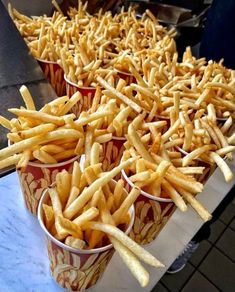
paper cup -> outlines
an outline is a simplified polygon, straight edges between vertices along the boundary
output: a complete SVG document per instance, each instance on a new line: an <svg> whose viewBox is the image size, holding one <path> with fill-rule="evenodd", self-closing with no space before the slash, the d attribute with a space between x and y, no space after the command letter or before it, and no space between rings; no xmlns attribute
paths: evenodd
<svg viewBox="0 0 235 292"><path fill-rule="evenodd" d="M175 205L171 199L159 197L154 196L142 190L134 205L135 209L135 218L133 228L130 233L130 237L138 243L141 244L147 244L151 242L155 239L170 217L175 209ZM126 174L124 170L122 170L122 175L125 180L127 184L128 191L135 186L130 180Z"/></svg>
<svg viewBox="0 0 235 292"><path fill-rule="evenodd" d="M39 59L37 59L38 62L40 66L46 77L52 86L58 96L62 96L66 94L66 86L64 78L64 72L62 68L55 62L47 61Z"/></svg>
<svg viewBox="0 0 235 292"><path fill-rule="evenodd" d="M60 163L54 164L44 164L29 162L27 166L24 170L17 170L18 175L22 192L27 209L34 215L37 215L37 210L40 199L44 190L55 181L56 174L64 169L70 172L72 171L74 161L78 160L78 155L69 160Z"/></svg>
<svg viewBox="0 0 235 292"><path fill-rule="evenodd" d="M47 202L49 195L47 191L45 191L40 201L38 211L38 218L41 226L46 235L47 240L48 256L49 257L51 274L54 279L61 287L69 290L70 291L82 291L93 286L101 279L104 272L115 251L112 244L99 248L87 250L81 250L70 247L59 241L50 234L44 225L42 204ZM134 207L132 206L129 211L132 218L129 225L126 230L125 234L129 234L134 221Z"/></svg>
<svg viewBox="0 0 235 292"><path fill-rule="evenodd" d="M72 112L78 117L82 111L87 111L91 108L93 99L95 95L96 91L96 88L94 87L80 87L76 84L68 80L68 79L64 74L64 78L66 82L66 92L67 96L71 97L72 95L78 91L81 93L82 97L82 99L71 109L71 113Z"/></svg>

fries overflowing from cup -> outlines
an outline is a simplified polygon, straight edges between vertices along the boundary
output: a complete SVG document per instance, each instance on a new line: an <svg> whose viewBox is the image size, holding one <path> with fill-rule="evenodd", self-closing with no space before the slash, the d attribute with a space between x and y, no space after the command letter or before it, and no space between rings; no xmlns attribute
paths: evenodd
<svg viewBox="0 0 235 292"><path fill-rule="evenodd" d="M90 250L103 247L112 243L114 247L128 267L132 273L137 279L142 287L147 286L149 279L148 273L142 266L137 258L153 266L158 268L163 266L159 261L127 236L124 232L133 220L133 208L130 214L130 208L140 193L139 188L133 188L129 193L124 189L122 180L116 182L111 179L120 172L123 168L132 163L133 159L129 159L113 169L110 172L102 173L101 164L94 164L87 167L82 171L78 162L74 163L71 175L65 171L57 174L56 178L55 187L50 187L47 191L49 195L47 202L42 204L44 225L53 237L67 245L73 248L78 249Z"/></svg>
<svg viewBox="0 0 235 292"><path fill-rule="evenodd" d="M10 120L0 116L0 124L8 130L9 147L0 150L0 169L14 164L20 173L28 208L35 214L43 189L48 188L41 200L39 219L48 239L48 250L53 278L64 288L77 291L91 287L101 276L115 249L143 288L149 283L149 275L139 260L156 267L163 267L161 263L137 244L145 244L154 240L174 211L174 206L186 213L189 204L206 223L213 216L196 198L197 194L203 191L204 184L218 165L226 181L230 182L234 175L225 160L232 160L232 153L235 149L235 88L235 72L223 66L223 60L217 62L194 58L189 47L185 50L182 60L179 60L174 39L175 30L163 28L150 11L146 10L141 17L137 17L135 10L131 7L126 11L122 7L119 13L113 15L110 11L100 11L94 15L88 14L87 5L78 0L78 7L70 9L65 17L57 2L53 1L56 11L52 16L28 17L9 6L9 12L34 57L51 63L45 73L52 74L50 80L60 90L62 82L53 70L52 62L65 72L67 96L61 96L37 110L30 93L24 85L20 90L25 106L8 110L17 117ZM27 172L27 167L41 166L41 176L38 180L32 170ZM80 164L76 161L81 154L85 160Z"/></svg>

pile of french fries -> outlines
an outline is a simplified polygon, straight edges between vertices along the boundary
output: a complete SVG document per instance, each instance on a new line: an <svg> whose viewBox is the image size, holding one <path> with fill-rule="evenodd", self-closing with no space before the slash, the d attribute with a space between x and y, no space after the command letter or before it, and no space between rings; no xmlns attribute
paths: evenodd
<svg viewBox="0 0 235 292"><path fill-rule="evenodd" d="M149 279L149 274L140 263L137 257L148 264L158 268L163 266L158 260L132 240L120 229L126 229L130 223L132 214L128 213L128 211L138 196L141 191L137 188L133 188L128 195L121 180L115 182L112 178L120 172L125 167L131 163L133 159L129 159L106 173L102 173L101 164L92 164L84 169L82 173L78 162L74 163L72 174L64 170L56 175L56 186L48 189L50 200L47 204L43 204L45 226L54 237L68 245L74 248L83 249L91 249L105 246L111 242L116 250L127 265L142 287L147 286Z"/></svg>
<svg viewBox="0 0 235 292"><path fill-rule="evenodd" d="M136 16L135 10L131 7L125 12L123 7L119 13L112 16L110 11L103 13L101 9L97 14L91 16L87 11L87 2L83 5L81 1L78 2L78 9L73 8L68 12L69 18L64 16L57 3L53 1L58 11L54 12L53 17L43 16L30 18L20 13L9 5L9 12L21 34L24 38L30 49L32 54L38 59L56 62L60 64L69 80L76 83L80 86L95 86L97 75L105 76L114 74L113 69L130 73L134 70L140 71L148 62L147 56L153 56L164 59L166 51L170 55L174 54L176 50L174 38L175 34L175 29L168 30L159 24L157 20L148 9L139 20Z"/></svg>
<svg viewBox="0 0 235 292"><path fill-rule="evenodd" d="M66 96L61 97L54 100L44 106L37 112L31 94L25 86L21 86L20 92L24 101L26 108L22 107L20 109L14 108L8 110L19 118L8 120L0 115L0 124L11 132L7 134L10 144L10 146L0 150L0 168L16 164L17 169L24 169L30 161L47 164L55 164L69 159L73 157L84 153L84 144L87 136L84 130L88 123L98 120L107 119L111 112L107 110L107 106L103 107L103 112L95 112L90 115L84 112L76 119L74 114L68 113L74 105L78 102L81 97L79 92L75 93L70 99Z"/></svg>
<svg viewBox="0 0 235 292"><path fill-rule="evenodd" d="M87 112L83 110L77 117L69 112L84 98L78 91L70 99L65 96L55 99L37 112L32 97L25 87L21 87L21 93L27 108L9 110L19 118L10 120L0 117L0 124L10 130L8 138L12 145L0 151L0 168L15 164L19 168L23 168L31 161L46 163L56 163L77 155L86 154L83 171L75 161L72 175L65 171L56 175L56 187L49 189L50 201L44 207L46 226L52 235L66 244L79 249L95 248L103 245L110 241L126 263L130 261L134 266L129 267L143 287L148 283L148 276L132 253L145 255L141 259L150 257L137 247L119 230L120 224L126 228L130 221L128 210L142 190L155 198L161 197L171 199L180 210L185 212L189 203L204 221L211 220L211 215L194 196L203 191L203 185L218 165L228 183L234 176L225 159L232 159L232 153L235 149L235 128L234 124L235 110L235 72L223 66L223 61L216 62L193 58L191 48L187 48L180 62L173 37L174 30L168 31L160 25L150 11L146 11L140 19L136 17L134 9L130 8L113 16L110 12L99 12L92 16L87 12L86 6L79 1L78 9L72 8L68 12L69 18L65 17L56 3L57 10L52 17L26 17L14 9L8 10L35 57L56 62L62 67L68 80L81 87L95 87L96 93L90 100ZM153 208L155 222L144 222L143 215L150 208L151 202L143 211L139 202L137 211L141 229L135 228L130 237L142 239L149 232L149 238L161 229L160 220L166 221L165 213L161 214L156 202ZM127 176L127 181L133 188L127 197L123 191L124 181L120 179L114 186L112 180L122 170ZM145 228L143 233L143 224L155 224L156 229ZM122 78L120 74L126 73L134 77L128 80ZM121 141L123 145L117 146L115 139Z"/></svg>

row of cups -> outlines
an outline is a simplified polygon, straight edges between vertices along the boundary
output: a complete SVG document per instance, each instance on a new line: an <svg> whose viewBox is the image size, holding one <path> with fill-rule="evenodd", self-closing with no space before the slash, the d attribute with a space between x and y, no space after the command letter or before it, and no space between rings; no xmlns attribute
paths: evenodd
<svg viewBox="0 0 235 292"><path fill-rule="evenodd" d="M73 167L74 162L80 160L81 168L84 160L83 156L79 157L77 156L62 163L54 164L42 164L30 162L24 171L18 170L21 188L27 209L34 215L38 215L39 222L46 236L48 253L50 264L51 273L55 281L62 287L71 291L82 291L96 284L103 274L114 252L112 244L100 248L96 248L88 250L76 249L66 245L53 237L47 229L44 223L43 210L43 204L48 203L49 195L47 191L48 187L55 184L55 180L56 174L64 169L71 172ZM143 229L147 238L148 231L151 231L152 237L157 235L157 231L156 227L153 231L154 225L160 225L158 216L163 213L161 211L162 208L166 219L174 210L173 204L170 199L156 198L142 191L134 206L131 207L129 211L131 219L129 225L125 231L125 233L130 235L133 239L141 237L141 232ZM139 222L142 217L146 220L145 224L138 233L135 224ZM133 186L123 170L122 174L127 184L125 192ZM110 187L114 188L116 181L112 179ZM148 236L148 242L154 239ZM144 209L145 215L140 214ZM148 204L151 208L145 208ZM135 234L134 238L131 234Z"/></svg>
<svg viewBox="0 0 235 292"><path fill-rule="evenodd" d="M30 162L24 170L18 170L21 188L27 209L34 215L38 214L38 218L41 225L46 234L48 251L52 276L61 287L74 291L80 291L88 288L94 285L101 277L114 252L113 246L111 244L107 246L90 250L79 250L68 246L59 241L48 232L44 224L42 206L48 199L47 187L54 183L56 174L64 169L71 172L74 162L80 159L78 156L57 164L43 164ZM175 206L170 198L156 197L142 190L133 207L130 210L132 220L126 231L132 239L141 244L148 244L154 240L167 221L175 210ZM84 97L90 97L90 103L95 93L96 88L80 88L75 84L69 81L58 64L50 62L38 61L41 67L54 88L58 96L62 96L66 93L70 98L78 89ZM118 153L123 150L123 145L126 140L124 137L113 137L112 142L114 147L118 148ZM134 186L123 169L121 174L126 184L124 188L128 191ZM79 114L80 112L89 108L89 99L84 104L88 108L84 108L82 103L77 105L76 113Z"/></svg>

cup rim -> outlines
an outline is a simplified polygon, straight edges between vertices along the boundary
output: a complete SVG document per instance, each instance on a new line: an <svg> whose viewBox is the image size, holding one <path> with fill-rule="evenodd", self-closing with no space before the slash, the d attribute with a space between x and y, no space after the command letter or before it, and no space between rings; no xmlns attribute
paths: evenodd
<svg viewBox="0 0 235 292"><path fill-rule="evenodd" d="M76 156L68 160L54 164L46 164L31 162L28 163L29 166L32 166L40 168L49 168L60 167L67 164L77 160L78 158L79 160L80 155L76 155Z"/></svg>
<svg viewBox="0 0 235 292"><path fill-rule="evenodd" d="M172 203L174 201L171 199L163 198L154 196L142 190L140 190L141 195L142 195L150 199L155 201L168 203ZM130 181L130 180L126 173L125 172L124 168L121 172L124 177L126 181L132 188L135 187L134 183Z"/></svg>
<svg viewBox="0 0 235 292"><path fill-rule="evenodd" d="M73 82L69 80L65 74L64 73L64 78L66 82L75 87L81 89L92 90L93 91L94 90L95 92L96 88L97 87L89 87L81 86L83 87L79 86Z"/></svg>
<svg viewBox="0 0 235 292"><path fill-rule="evenodd" d="M39 58L36 58L36 60L43 63L54 64L58 65L59 67L59 64L57 62L44 60Z"/></svg>
<svg viewBox="0 0 235 292"><path fill-rule="evenodd" d="M91 254L100 253L109 250L113 248L113 244L110 244L103 247L90 249L77 249L69 246L63 243L58 240L53 236L50 233L47 229L44 223L43 218L43 211L42 206L47 197L49 196L47 192L48 188L46 188L43 192L39 202L37 214L38 220L41 227L44 232L49 239L58 246L70 252L77 254ZM134 205L131 205L131 206L127 212L131 215L131 219L129 224L125 232L128 235L133 227L135 215ZM116 181L112 179L111 181L112 183L116 183ZM127 192L125 188L124 187L125 192ZM55 182L54 184L51 185L55 185Z"/></svg>

